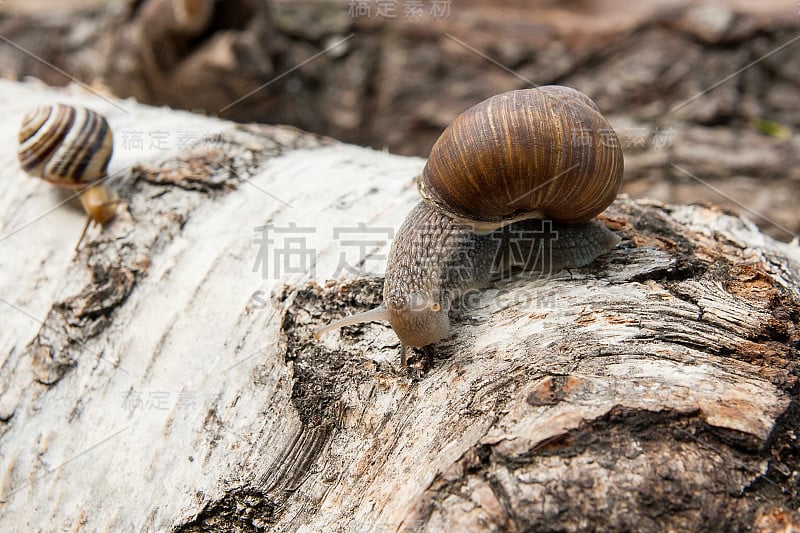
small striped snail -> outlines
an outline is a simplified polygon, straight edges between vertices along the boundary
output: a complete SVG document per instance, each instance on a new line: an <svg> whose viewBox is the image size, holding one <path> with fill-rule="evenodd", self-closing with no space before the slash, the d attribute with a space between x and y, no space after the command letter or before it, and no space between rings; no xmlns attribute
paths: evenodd
<svg viewBox="0 0 800 533"><path fill-rule="evenodd" d="M343 326L386 319L401 341L401 364L406 364L406 347L422 347L443 339L450 330L449 312L454 301L468 289L483 286L509 272L530 271L550 271L585 266L620 243L619 237L593 219L614 201L621 185L624 158L616 135L593 101L577 90L560 86L545 86L540 88L512 91L491 97L460 114L437 140L417 184L423 200L407 216L391 246L387 262L383 304L374 309L339 320L317 330L315 337ZM515 235L530 236L518 240Z"/></svg>
<svg viewBox="0 0 800 533"><path fill-rule="evenodd" d="M105 118L92 110L60 104L39 107L24 116L19 133L18 158L22 168L29 175L39 177L56 186L79 191L82 205L88 216L87 226L90 220L105 226L114 216L118 202L118 194L101 183L107 176L107 166L113 151L113 139L111 130Z"/></svg>

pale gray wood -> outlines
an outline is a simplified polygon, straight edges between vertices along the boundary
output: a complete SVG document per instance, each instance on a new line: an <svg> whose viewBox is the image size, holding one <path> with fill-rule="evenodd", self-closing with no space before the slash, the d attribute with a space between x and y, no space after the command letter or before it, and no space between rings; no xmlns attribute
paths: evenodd
<svg viewBox="0 0 800 533"><path fill-rule="evenodd" d="M311 331L331 319L379 304L386 245L375 248L360 275L345 272L330 282L344 252L350 264L358 258L333 235L334 228L397 228L418 197L413 182L424 161L337 143L289 128L235 125L209 118L97 97L74 88L63 92L0 81L0 160L5 170L0 187L0 518L4 529L225 530L308 531L634 529L742 528L796 518L791 508L792 445L796 342L800 246L775 242L746 221L709 207L637 203L622 197L601 219L624 238L620 246L588 268L532 279L516 278L479 292L446 341L417 352L409 369L399 367L398 342L387 325L375 323L314 339ZM57 101L90 106L106 114L118 137L111 169L124 201L115 220L104 229L92 228L79 254L73 251L84 216L69 205L51 211L62 198L52 187L19 171L14 150L17 124L26 108ZM310 227L307 243L316 259L315 271L264 276L253 269L258 253L255 228L264 225ZM168 132L168 150L149 146L153 132ZM180 132L197 132L198 146L177 146ZM143 131L143 150L124 143L136 131Z"/></svg>

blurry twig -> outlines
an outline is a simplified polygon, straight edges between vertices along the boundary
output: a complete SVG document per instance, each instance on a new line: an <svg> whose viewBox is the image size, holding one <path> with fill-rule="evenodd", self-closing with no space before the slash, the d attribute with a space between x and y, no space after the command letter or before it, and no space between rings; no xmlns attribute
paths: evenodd
<svg viewBox="0 0 800 533"><path fill-rule="evenodd" d="M522 75L510 68L500 63L479 50L471 46L448 32L444 32L444 35L458 44L463 47L511 74L521 80L534 87L539 87L539 85Z"/></svg>
<svg viewBox="0 0 800 533"><path fill-rule="evenodd" d="M102 99L127 114L128 112L126 109L115 102L111 99L103 95L93 88L72 75L61 69L22 46L2 35L0 35L0 39L7 44L32 58L71 80L85 89L89 92Z"/></svg>
<svg viewBox="0 0 800 533"><path fill-rule="evenodd" d="M712 85L686 100L672 107L669 111L669 113L673 113L682 108L704 95L730 80L769 57L800 40L800 35L798 35L743 67L720 80Z"/></svg>
<svg viewBox="0 0 800 533"><path fill-rule="evenodd" d="M351 33L350 35L333 43L324 49L297 65L273 78L260 86L244 95L218 110L218 113L222 113L258 92L291 73L321 56L331 50L354 37L356 33Z"/></svg>
<svg viewBox="0 0 800 533"><path fill-rule="evenodd" d="M771 224L792 236L793 238L797 238L797 234L780 223L765 215L751 208L717 188L693 174L689 171L674 163L670 165L686 176L696 181L715 193L733 203L745 212L771 223Z"/></svg>

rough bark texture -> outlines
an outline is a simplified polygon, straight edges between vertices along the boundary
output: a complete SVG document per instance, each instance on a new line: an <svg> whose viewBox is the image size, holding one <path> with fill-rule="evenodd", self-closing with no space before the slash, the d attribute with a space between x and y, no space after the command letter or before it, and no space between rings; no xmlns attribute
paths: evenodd
<svg viewBox="0 0 800 533"><path fill-rule="evenodd" d="M800 168L800 64L797 2L793 0L744 1L724 0L631 2L616 0L558 2L517 0L498 3L467 0L418 2L422 12L407 8L415 3L396 1L394 10L379 9L377 2L214 0L146 0L117 2L71 13L10 14L0 17L0 35L12 41L0 43L2 75L19 79L30 74L53 84L67 84L70 79L19 48L15 44L85 82L105 86L121 97L133 96L144 102L203 111L236 120L292 124L307 130L404 154L426 156L434 140L458 113L493 94L522 87L555 83L576 87L594 98L619 132L628 156L626 191L636 197L646 196L675 204L703 199L745 213L772 235L788 242L800 229L800 212L795 208Z"/></svg>
<svg viewBox="0 0 800 533"><path fill-rule="evenodd" d="M0 86L3 179L0 188L0 521L8 530L53 529L284 531L529 531L776 530L800 523L797 360L800 289L800 248L764 237L752 224L713 207L664 205L620 198L600 219L624 238L619 247L587 268L536 278L515 278L479 292L447 340L414 353L409 369L398 366L398 342L385 324L372 323L314 340L312 330L330 319L379 304L386 243L369 245L360 265L334 228L396 228L417 198L412 181L424 161L349 146L283 127L245 126L124 102L105 101L76 90L64 94L3 81ZM91 229L79 253L73 252L83 215L67 206L52 211L61 199L50 186L17 170L13 148L16 124L25 108L56 100L87 105L106 113L113 129L205 132L194 146L127 150L119 137L112 167L124 202L110 226ZM267 224L307 237L314 268L260 271L254 229ZM356 274L341 271L343 256Z"/></svg>

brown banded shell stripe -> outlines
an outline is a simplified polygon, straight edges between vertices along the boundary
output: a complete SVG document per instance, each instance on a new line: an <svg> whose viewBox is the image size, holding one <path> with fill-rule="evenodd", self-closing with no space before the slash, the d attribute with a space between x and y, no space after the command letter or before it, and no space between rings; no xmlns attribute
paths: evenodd
<svg viewBox="0 0 800 533"><path fill-rule="evenodd" d="M23 119L23 128L20 132L20 145L18 149L18 156L23 169L29 172L45 163L50 156L57 148L69 128L69 122L72 115L64 110L60 110L57 106L39 107ZM44 117L44 122L40 119Z"/></svg>
<svg viewBox="0 0 800 533"><path fill-rule="evenodd" d="M559 199L569 194L571 188L574 163L570 160L571 152L569 148L570 127L564 123L569 122L556 98L546 96L531 104L540 108L535 120L538 127L533 130L541 132L542 143L534 150L542 156L536 169L530 175L537 179L530 180L528 187L534 188L539 192L530 195L527 199L527 206L536 205L547 211Z"/></svg>
<svg viewBox="0 0 800 533"><path fill-rule="evenodd" d="M540 131L529 126L535 124L541 112L526 94L514 93L513 101L509 101L506 112L509 129L508 134L511 140L510 149L512 165L505 170L506 178L511 187L511 193L506 200L506 208L509 212L518 211L531 200L531 194L535 197L543 195L543 191L538 187L542 184L517 179L516 176L533 176L537 168L549 173L546 165L548 158L544 157L543 150L546 146Z"/></svg>
<svg viewBox="0 0 800 533"><path fill-rule="evenodd" d="M492 206L488 209L495 210L503 205L508 206L509 201L513 199L515 183L510 177L517 167L518 151L524 148L524 140L514 134L515 130L515 121L509 110L513 108L516 100L515 95L511 94L501 95L497 102L497 125L501 130L502 143L498 144L492 155L493 168L491 173L485 177L489 179L494 175L495 186L490 188L493 192L485 194L486 199L492 199ZM507 159L504 163L500 155L504 153L508 155Z"/></svg>
<svg viewBox="0 0 800 533"><path fill-rule="evenodd" d="M89 146L88 141L95 127L94 122L94 113L82 108L76 108L77 115L74 127L66 136L59 150L45 168L46 178L55 181L81 181L79 177L70 172L81 158L85 156Z"/></svg>
<svg viewBox="0 0 800 533"><path fill-rule="evenodd" d="M109 130L105 119L97 113L86 109L86 120L88 127L79 141L80 150L75 150L75 154L67 164L67 176L71 176L76 182L85 183L96 181L105 175L105 164L110 156L111 147L105 143Z"/></svg>
<svg viewBox="0 0 800 533"><path fill-rule="evenodd" d="M512 93L512 97L508 98L504 107L504 112L507 129L506 134L509 140L506 146L507 155L497 154L498 165L503 166L503 177L509 192L502 198L503 204L498 204L498 208L510 213L519 209L520 198L527 196L532 184L520 182L515 176L531 174L531 169L539 166L539 153L537 149L540 139L536 131L526 126L534 121L536 116L536 110L532 108L526 100L516 93ZM502 164L503 159L507 159L507 164Z"/></svg>
<svg viewBox="0 0 800 533"><path fill-rule="evenodd" d="M580 210L577 200L570 205L559 203L558 198L575 198L581 194L578 188L583 186L583 194L586 194L588 180L581 180L580 176L591 174L590 166L592 157L591 150L584 150L576 146L575 138L582 139L591 125L586 124L586 114L594 112L581 105L558 105L558 99L554 96L547 99L552 126L556 131L552 138L557 145L562 155L562 159L554 170L553 180L554 185L549 196L544 203L547 214L561 219L577 215Z"/></svg>
<svg viewBox="0 0 800 533"><path fill-rule="evenodd" d="M495 98L497 105L475 106L458 117L445 134L450 142L437 144L430 157L442 163L430 169L436 177L437 184L453 203L460 205L469 200L473 209L479 213L492 213L498 200L493 196L498 190L502 190L505 175L504 162L499 155L504 153L507 144L513 136L509 136L506 120L507 114L503 112L508 96L502 95ZM464 181L455 181L447 178L456 175Z"/></svg>
<svg viewBox="0 0 800 533"><path fill-rule="evenodd" d="M28 139L21 144L18 153L21 165L27 173L39 167L47 164L48 160L59 150L66 136L72 128L75 118L75 110L67 106L57 105L52 107L47 118L36 131L31 134Z"/></svg>
<svg viewBox="0 0 800 533"><path fill-rule="evenodd" d="M472 160L471 168L465 171L465 175L473 185L475 191L478 208L481 212L491 208L491 201L495 189L503 177L493 181L489 181L485 178L496 173L496 162L492 156L502 150L502 126L503 120L502 107L487 109L486 120L483 125L485 130L480 134L484 142L479 144L479 155ZM468 158L462 153L460 159L465 162ZM474 135L474 132L467 132L466 135ZM461 131L466 131L463 123Z"/></svg>
<svg viewBox="0 0 800 533"><path fill-rule="evenodd" d="M522 145L519 150L523 151L526 155L520 157L521 161L519 172L523 175L530 176L535 174L537 168L543 167L546 163L546 158L543 147L546 146L546 140L539 129L530 127L531 124L535 124L540 112L537 108L535 102L529 102L523 106L523 110L515 124L516 131L527 130L521 137L520 141ZM524 183L517 183L513 190L513 197L508 200L516 211L520 209L519 204L521 197L524 201L529 195L542 195L539 185L530 186Z"/></svg>
<svg viewBox="0 0 800 533"><path fill-rule="evenodd" d="M465 126L469 126L469 118L472 108L455 118L432 148L430 156L423 173L423 182L430 183L431 187L435 192L432 199L447 206L460 205L458 194L460 190L475 195L479 194L480 186L471 177L470 158L466 156L479 147L472 146L473 136ZM446 176L452 176L454 180L448 181ZM440 142L446 138L449 142ZM451 185L457 179L458 183ZM430 164L434 160L436 164Z"/></svg>
<svg viewBox="0 0 800 533"><path fill-rule="evenodd" d="M41 108L41 107L30 113L25 115L19 134L19 145L17 149L18 158L22 167L26 172L31 173L36 172L36 167L41 165L42 162L35 150L41 148L42 141L36 137L37 132L46 122L50 115L50 108Z"/></svg>
<svg viewBox="0 0 800 533"><path fill-rule="evenodd" d="M44 123L50 115L51 111L51 106L41 106L23 116L23 121L18 136L18 140L20 144L26 142Z"/></svg>
<svg viewBox="0 0 800 533"><path fill-rule="evenodd" d="M510 98L506 98L505 104L502 108L502 116L500 121L500 125L502 129L502 147L499 149L508 153L514 154L518 153L521 147L516 146L518 142L514 135L514 131L518 130L518 124L517 119L525 116L527 109L525 109L518 115L508 112L512 106L509 103ZM507 204L512 203L515 195L514 184L514 180L509 177L515 174L513 173L525 171L520 167L520 162L524 158L514 157L509 163L509 168L505 170L497 191L496 190L497 199Z"/></svg>
<svg viewBox="0 0 800 533"><path fill-rule="evenodd" d="M482 189L482 183L476 179L475 167L482 167L482 163L478 157L476 162L471 156L476 150L482 148L480 145L476 145L476 141L475 132L469 129L470 123L468 120L463 120L454 124L454 133L455 141L453 144L456 150L447 154L450 165L456 168L457 175L462 176L466 182L461 191L457 190L450 190L449 192L455 195L468 190L477 197L480 197ZM490 135L490 131L479 131L481 139L486 139ZM487 114L491 118L491 111ZM480 126L486 126L485 123Z"/></svg>
<svg viewBox="0 0 800 533"><path fill-rule="evenodd" d="M557 174L561 169L562 150L551 141L548 135L543 134L546 130L531 125L555 122L546 100L531 98L527 91L516 91L499 96L496 104L487 107L497 110L499 115L495 127L501 129L503 142L495 147L485 146L481 148L491 153L492 167L490 172L481 172L489 182L496 186L491 194L484 189L482 212L491 213L495 212L510 213L526 210L529 204L546 204L559 188L560 184ZM521 180L518 176L531 176L533 180Z"/></svg>
<svg viewBox="0 0 800 533"><path fill-rule="evenodd" d="M91 145L88 150L87 157L80 160L78 166L75 168L74 175L82 176L82 181L93 181L105 177L107 166L113 151L113 141L110 128L106 120L99 114L93 113L97 121L97 127L96 132L91 139Z"/></svg>
<svg viewBox="0 0 800 533"><path fill-rule="evenodd" d="M622 158L619 141L613 129L609 125L593 133L591 142L599 148L584 151L592 156L591 166L587 166L587 172L597 173L602 168L612 175L622 176ZM601 210L605 208L606 198L615 198L621 185L621 179L615 180L605 180L595 179L587 183L587 189L585 193L587 200L584 204L584 214L596 210Z"/></svg>
<svg viewBox="0 0 800 533"><path fill-rule="evenodd" d="M597 159L602 157L603 147L597 143L598 138L602 135L602 131L594 131L602 128L603 120L593 108L586 110L585 116L579 116L575 111L580 106L569 106L571 117L571 121L576 124L576 130L580 128L581 138L592 138L592 145L599 149L579 149L573 146L573 153L577 155L575 163L579 165L580 173L591 177L597 174ZM602 200L597 193L604 188L603 182L608 180L589 179L584 182L582 191L576 191L576 196L581 197L581 202L576 204L573 208L572 216L582 218L598 209L598 201Z"/></svg>

